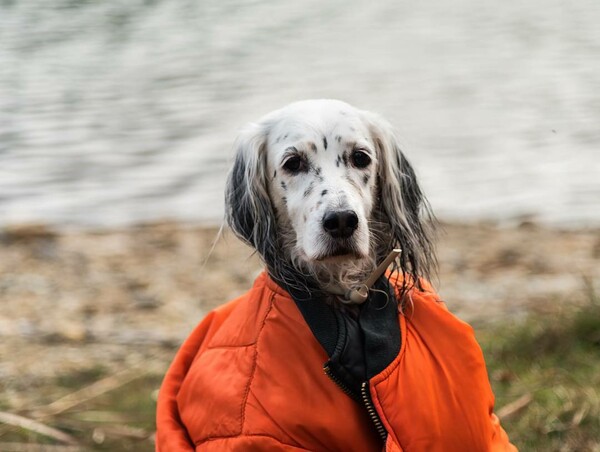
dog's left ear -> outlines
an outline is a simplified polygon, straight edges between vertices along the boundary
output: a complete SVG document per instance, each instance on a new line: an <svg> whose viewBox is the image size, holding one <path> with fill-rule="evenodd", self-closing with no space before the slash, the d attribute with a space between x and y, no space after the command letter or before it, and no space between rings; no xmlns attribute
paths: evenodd
<svg viewBox="0 0 600 452"><path fill-rule="evenodd" d="M378 200L376 212L379 221L385 222L393 239L393 243L389 243L389 250L383 250L384 254L396 247L401 248L400 264L402 272L411 276L414 283L419 284L419 278L429 279L436 266L436 261L432 237L435 220L428 203L418 183L415 172L402 152L392 127L386 120L370 112L363 112L365 121L370 131L378 156Z"/></svg>
<svg viewBox="0 0 600 452"><path fill-rule="evenodd" d="M256 249L268 266L275 254L277 245L275 216L268 193L266 167L266 150L268 134L270 127L268 121L257 124L250 124L239 135L235 143L235 162L228 176L225 192L226 221L237 236L245 242Z"/></svg>

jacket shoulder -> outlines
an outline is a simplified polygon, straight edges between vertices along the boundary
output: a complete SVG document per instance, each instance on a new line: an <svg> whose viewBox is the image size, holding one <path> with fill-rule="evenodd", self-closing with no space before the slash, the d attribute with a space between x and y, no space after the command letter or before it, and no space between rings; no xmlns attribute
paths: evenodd
<svg viewBox="0 0 600 452"><path fill-rule="evenodd" d="M251 289L239 297L214 310L214 317L213 321L218 327L210 337L207 337L205 348L228 347L245 347L255 343L262 324L271 306L272 301L275 294L266 283L262 273Z"/></svg>
<svg viewBox="0 0 600 452"><path fill-rule="evenodd" d="M209 313L193 331L180 348L166 375L160 390L157 411L157 445L162 444L161 449L171 450L171 441L193 445L201 438L234 436L241 433L240 405L245 397L255 358L254 346L272 303L274 292L268 288L263 274L257 278L251 290ZM226 385L223 379L223 375L227 376Z"/></svg>
<svg viewBox="0 0 600 452"><path fill-rule="evenodd" d="M444 445L444 450L489 450L489 443L492 433L490 418L494 400L489 383L483 355L471 326L451 314L429 283L424 282L419 289L414 287L405 292L404 305L401 321L403 343L400 354L388 368L371 381L374 401L384 414L384 420L393 439L406 450L441 450L440 445Z"/></svg>
<svg viewBox="0 0 600 452"><path fill-rule="evenodd" d="M417 285L411 281L407 281L406 288L404 286L405 279L401 273L397 272L393 272L388 275L389 280L394 289L396 295L402 307L407 306L410 310L416 303L423 304L421 303L429 304L431 308L437 308L448 311L446 304L439 296L429 281L420 278Z"/></svg>

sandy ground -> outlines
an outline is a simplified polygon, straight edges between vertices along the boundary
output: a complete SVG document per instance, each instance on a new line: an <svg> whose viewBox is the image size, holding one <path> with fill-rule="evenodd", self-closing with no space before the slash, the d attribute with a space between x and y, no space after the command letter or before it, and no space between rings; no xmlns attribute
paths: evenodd
<svg viewBox="0 0 600 452"><path fill-rule="evenodd" d="M0 237L0 408L12 411L26 411L34 406L51 402L55 397L50 382L59 377L100 365L112 372L145 364L163 372L177 346L209 310L247 290L261 268L259 260L232 235L225 233L210 253L218 229L162 223L120 230L98 232L80 231L57 233L40 226L17 227L4 230ZM456 315L476 324L521 318L530 310L542 310L548 305L578 303L600 280L600 230L559 231L528 224L508 229L486 224L463 225L445 224L438 240L440 268L438 280L433 282Z"/></svg>

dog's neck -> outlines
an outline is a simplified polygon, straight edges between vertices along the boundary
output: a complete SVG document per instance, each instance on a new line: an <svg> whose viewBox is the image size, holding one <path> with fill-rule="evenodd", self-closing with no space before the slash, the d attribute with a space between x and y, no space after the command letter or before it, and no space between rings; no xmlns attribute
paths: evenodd
<svg viewBox="0 0 600 452"><path fill-rule="evenodd" d="M288 228L279 228L283 261L288 263L279 268L291 278L285 277L280 279L287 281L295 279L294 274L298 277L309 277L317 289L339 299L345 303L360 303L364 300L364 296L358 296L354 293L353 300L349 299L349 294L359 288L363 289L365 284L373 275L376 270L380 270L377 276L370 282L369 287L388 268L390 261L383 268L379 268L384 261L390 257L385 255L389 252L377 249L375 243L371 243L371 252L368 257L360 258L349 256L341 256L330 259L318 261L305 260L301 253L296 253L296 237L290 224ZM286 220L282 218L280 223L287 224Z"/></svg>

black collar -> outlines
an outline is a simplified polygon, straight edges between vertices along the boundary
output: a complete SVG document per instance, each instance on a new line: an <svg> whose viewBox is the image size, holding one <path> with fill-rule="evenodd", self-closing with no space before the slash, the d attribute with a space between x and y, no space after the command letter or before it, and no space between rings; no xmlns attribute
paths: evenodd
<svg viewBox="0 0 600 452"><path fill-rule="evenodd" d="M360 392L360 385L381 372L394 360L400 351L401 339L398 312L398 302L394 294L394 290L387 278L382 275L369 292L369 298L361 305L343 306L327 301L322 292L280 284L292 297L315 337L328 354L330 360L325 364L350 391L350 395L356 398Z"/></svg>

